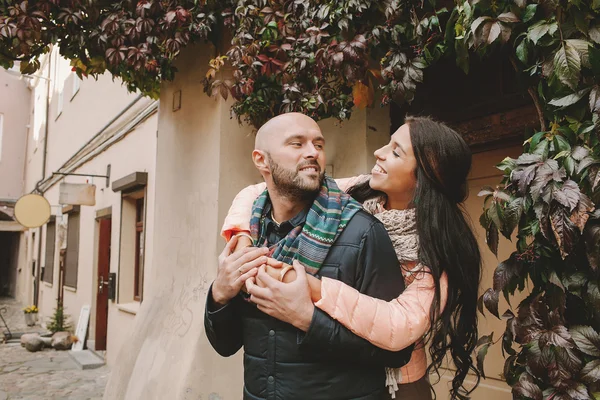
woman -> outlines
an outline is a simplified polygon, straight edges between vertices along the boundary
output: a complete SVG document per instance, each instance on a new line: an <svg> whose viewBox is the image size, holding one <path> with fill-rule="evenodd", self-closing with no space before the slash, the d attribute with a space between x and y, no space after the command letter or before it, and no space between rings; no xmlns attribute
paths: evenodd
<svg viewBox="0 0 600 400"><path fill-rule="evenodd" d="M387 302L366 296L336 280L309 276L312 297L317 306L357 334L381 348L399 350L417 342L410 362L400 370L387 370L391 398L410 399L432 399L427 376L431 370L437 371L449 350L456 369L450 390L452 398L462 398L470 392L463 384L468 372L473 371L479 383L479 372L474 368L471 357L477 340L477 294L481 270L479 249L475 238L462 212L461 205L467 195L466 179L471 165L471 152L461 136L445 125L426 118L410 118L392 135L390 143L375 152L377 161L371 176L354 178L348 192L383 222L394 244L408 287L395 301ZM263 184L244 189L235 199L223 228L223 234L226 239L238 234L240 243L246 238L252 201L266 188ZM295 270L272 260L266 271L286 283L295 280ZM431 362L428 367L424 344L428 344ZM344 189L349 185L349 180L339 180L338 185Z"/></svg>

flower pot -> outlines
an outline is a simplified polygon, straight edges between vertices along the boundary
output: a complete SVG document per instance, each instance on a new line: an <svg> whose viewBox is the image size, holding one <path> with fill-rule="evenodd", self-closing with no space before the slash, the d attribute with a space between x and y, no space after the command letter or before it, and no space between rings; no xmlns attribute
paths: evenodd
<svg viewBox="0 0 600 400"><path fill-rule="evenodd" d="M34 326L37 320L37 313L26 313L24 314L25 318L25 321L27 326Z"/></svg>

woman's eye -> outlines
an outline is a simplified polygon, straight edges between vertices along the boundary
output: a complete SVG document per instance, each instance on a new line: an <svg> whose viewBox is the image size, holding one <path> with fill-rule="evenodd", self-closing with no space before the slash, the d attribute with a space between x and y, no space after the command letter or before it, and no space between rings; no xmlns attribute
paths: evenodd
<svg viewBox="0 0 600 400"><path fill-rule="evenodd" d="M394 150L393 152L392 150L393 155L398 158L401 156Z"/></svg>

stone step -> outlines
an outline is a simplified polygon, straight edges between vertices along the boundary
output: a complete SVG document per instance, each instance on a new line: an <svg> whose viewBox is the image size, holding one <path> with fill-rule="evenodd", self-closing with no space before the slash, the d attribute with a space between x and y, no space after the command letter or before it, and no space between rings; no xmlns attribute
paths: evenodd
<svg viewBox="0 0 600 400"><path fill-rule="evenodd" d="M71 350L67 352L72 359L73 359L78 366L82 370L99 368L105 364L103 360L96 355L93 351L89 350L79 350L75 351Z"/></svg>

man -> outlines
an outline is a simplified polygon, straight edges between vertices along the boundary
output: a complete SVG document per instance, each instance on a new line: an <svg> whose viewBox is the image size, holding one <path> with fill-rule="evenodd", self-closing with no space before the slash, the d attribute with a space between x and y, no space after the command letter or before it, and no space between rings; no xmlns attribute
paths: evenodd
<svg viewBox="0 0 600 400"><path fill-rule="evenodd" d="M291 283L269 288L271 298L265 300L264 292L258 307L239 294L246 279L256 276L257 267L265 263L267 251L271 257L291 264L294 259L300 261L308 272L340 280L371 296L387 300L395 298L405 287L393 246L382 224L362 209L359 204L340 191L332 180L324 177L325 164L324 139L317 124L310 118L298 113L291 113L272 118L257 133L253 162L266 181L267 191L255 201L251 226L252 235L257 245L270 247L249 248L230 254L236 240L232 239L220 256L218 274L208 294L205 316L206 333L214 349L223 356L230 356L244 346L244 400L309 400L352 399L369 400L380 399L385 390L385 367L399 367L409 360L412 348L397 352L384 351L359 338L312 304L305 278ZM302 268L298 262L294 261L294 269ZM263 313L261 309L280 318L275 318Z"/></svg>

